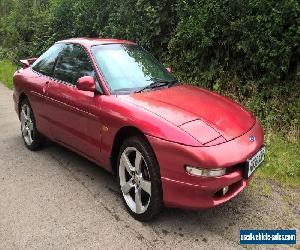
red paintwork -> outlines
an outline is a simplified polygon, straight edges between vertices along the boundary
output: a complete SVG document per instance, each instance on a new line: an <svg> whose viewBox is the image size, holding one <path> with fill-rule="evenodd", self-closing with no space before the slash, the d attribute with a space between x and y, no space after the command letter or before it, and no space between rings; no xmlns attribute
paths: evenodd
<svg viewBox="0 0 300 250"><path fill-rule="evenodd" d="M77 85L76 85L79 90L88 91L94 92L96 89L96 82L94 78L95 77L89 76L84 76L80 78L79 78L77 82Z"/></svg>
<svg viewBox="0 0 300 250"><path fill-rule="evenodd" d="M229 167L245 161L252 156L262 147L263 141L263 131L258 121L253 128L245 134L231 141L214 146L204 147L192 147L169 142L150 136L147 137L151 144L156 150L156 157L160 163L163 189L164 191L164 201L167 206L197 208L206 208L218 205L227 201L244 189L248 185L248 180L242 178L241 167L231 173L221 177L209 178L200 178L186 174L182 166L186 164L194 166L200 166L208 168ZM228 193L222 197L217 197L213 194L224 187L234 184ZM256 142L250 142L249 137L251 134L256 136Z"/></svg>
<svg viewBox="0 0 300 250"><path fill-rule="evenodd" d="M212 134L217 132L227 140L233 139L249 130L255 124L255 118L247 111L237 104L215 93L210 92L204 89L199 88L187 85L183 85L175 88L170 88L157 91L145 92L139 95L126 96L127 99L143 108L159 115L177 126L184 126L184 130L194 133L198 126L203 126L198 122L194 122L192 125L186 126L186 123L198 119L202 120L205 123L211 128Z"/></svg>
<svg viewBox="0 0 300 250"><path fill-rule="evenodd" d="M128 95L111 95L90 51L91 46L95 44L116 43L133 43L128 41L109 39L93 39L77 38L60 42L78 43L84 46L94 65L104 91L102 95L80 90L70 85L63 84L53 79L36 73L30 67L18 70L14 76L14 98L16 110L18 113L20 96L24 94L28 97L35 115L38 130L51 139L75 151L100 165L109 171L113 171L110 159L115 136L123 127L133 127L144 133L154 151L160 167L162 181L164 202L166 206L171 206L193 208L201 208L212 207L223 203L235 196L246 187L248 180L243 179L240 167L222 177L210 178L195 177L185 173L184 164L209 168L224 167L228 168L243 162L256 153L263 144L263 132L259 123L252 114L233 101L207 90L186 85L176 86L170 88ZM232 184L229 191L225 196L219 197L214 195L217 190ZM252 134L257 138L253 143L248 139ZM108 131L100 129L107 126Z"/></svg>

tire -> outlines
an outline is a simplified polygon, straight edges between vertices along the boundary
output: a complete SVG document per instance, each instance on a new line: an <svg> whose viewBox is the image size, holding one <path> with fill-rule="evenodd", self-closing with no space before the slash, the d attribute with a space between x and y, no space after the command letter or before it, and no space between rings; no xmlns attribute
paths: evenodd
<svg viewBox="0 0 300 250"><path fill-rule="evenodd" d="M117 175L120 187L122 198L127 209L131 216L140 221L149 221L155 218L160 212L163 206L163 199L160 173L158 164L156 158L152 149L145 139L136 136L126 139L120 149L117 164Z"/></svg>
<svg viewBox="0 0 300 250"><path fill-rule="evenodd" d="M34 151L41 149L44 145L45 139L45 137L41 135L38 131L36 127L36 124L34 114L28 99L24 99L21 103L20 110L21 131L21 134L25 145L29 150Z"/></svg>

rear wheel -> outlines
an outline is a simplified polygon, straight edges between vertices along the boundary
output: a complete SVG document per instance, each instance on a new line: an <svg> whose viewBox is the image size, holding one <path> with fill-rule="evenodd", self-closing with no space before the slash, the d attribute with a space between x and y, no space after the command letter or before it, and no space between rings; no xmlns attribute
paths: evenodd
<svg viewBox="0 0 300 250"><path fill-rule="evenodd" d="M40 149L44 146L45 139L37 130L34 115L31 107L28 100L26 99L22 101L21 106L20 113L21 129L22 137L24 141L26 147L32 151Z"/></svg>
<svg viewBox="0 0 300 250"><path fill-rule="evenodd" d="M162 207L162 192L159 168L155 157L151 147L143 138L137 137L131 137L125 141L121 148L118 159L118 177L123 200L128 211L136 219L142 221L148 221L152 219L157 215L158 215Z"/></svg>

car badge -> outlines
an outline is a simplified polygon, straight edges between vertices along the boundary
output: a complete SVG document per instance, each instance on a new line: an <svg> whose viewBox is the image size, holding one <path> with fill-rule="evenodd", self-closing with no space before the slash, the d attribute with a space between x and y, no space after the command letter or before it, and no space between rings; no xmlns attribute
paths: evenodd
<svg viewBox="0 0 300 250"><path fill-rule="evenodd" d="M254 137L256 136L251 135L249 138L250 141L253 142L254 142L256 138Z"/></svg>

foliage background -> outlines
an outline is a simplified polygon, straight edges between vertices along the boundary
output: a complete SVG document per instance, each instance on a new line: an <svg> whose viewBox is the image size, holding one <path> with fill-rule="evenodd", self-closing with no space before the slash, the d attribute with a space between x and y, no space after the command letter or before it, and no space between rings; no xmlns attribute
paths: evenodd
<svg viewBox="0 0 300 250"><path fill-rule="evenodd" d="M134 40L151 52L168 66L173 67L175 74L183 81L203 86L222 93L244 104L259 117L267 129L280 130L299 138L300 122L300 88L298 70L300 54L300 0L214 0L210 1L200 0L101 0L0 0L0 59L9 59L17 62L20 58L39 55L57 40L73 37L110 37Z"/></svg>
<svg viewBox="0 0 300 250"><path fill-rule="evenodd" d="M57 40L73 37L109 37L133 40L151 52L167 66L171 66L180 80L208 88L228 96L246 106L257 115L265 128L267 151L265 166L258 172L258 176L276 180L286 185L300 186L300 76L299 72L300 48L300 0L175 0L83 0L0 0L0 80L10 87L12 86L12 75L19 59L39 55Z"/></svg>

